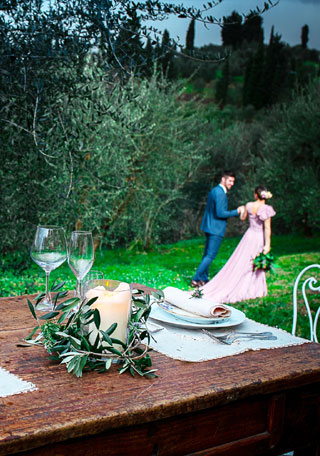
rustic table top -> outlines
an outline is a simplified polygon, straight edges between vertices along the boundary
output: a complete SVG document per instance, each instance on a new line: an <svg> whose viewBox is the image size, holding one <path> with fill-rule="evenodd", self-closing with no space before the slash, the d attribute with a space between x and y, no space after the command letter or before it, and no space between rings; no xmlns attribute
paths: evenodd
<svg viewBox="0 0 320 456"><path fill-rule="evenodd" d="M38 390L26 393L0 398L0 454L7 454L67 439L97 434L106 430L144 423L234 402L252 396L277 392L288 389L320 382L320 344L311 343L276 349L246 352L238 355L200 363L188 363L168 358L157 352L151 353L154 368L158 369L158 378L148 379L120 374L114 365L108 373L101 374L94 372L86 373L81 379L67 373L65 366L49 361L47 353L42 346L17 347L35 325L26 301L27 296L8 298L0 298L0 366L23 379L36 385Z"/></svg>

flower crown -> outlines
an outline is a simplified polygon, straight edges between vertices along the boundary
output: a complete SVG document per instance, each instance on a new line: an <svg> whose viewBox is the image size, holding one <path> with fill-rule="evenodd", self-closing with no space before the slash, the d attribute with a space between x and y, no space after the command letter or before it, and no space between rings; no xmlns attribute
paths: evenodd
<svg viewBox="0 0 320 456"><path fill-rule="evenodd" d="M262 191L260 194L263 199L268 199L272 198L273 195L272 194L270 191Z"/></svg>

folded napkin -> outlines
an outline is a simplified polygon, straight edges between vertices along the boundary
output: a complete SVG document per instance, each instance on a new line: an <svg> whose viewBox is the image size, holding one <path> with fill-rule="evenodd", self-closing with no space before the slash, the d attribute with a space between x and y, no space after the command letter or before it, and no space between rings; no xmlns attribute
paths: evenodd
<svg viewBox="0 0 320 456"><path fill-rule="evenodd" d="M163 290L165 297L165 301L175 306L194 314L210 318L225 318L231 316L231 310L227 307L222 304L218 303L202 298L195 298L191 296L190 292L185 291L178 289L174 287L167 287Z"/></svg>

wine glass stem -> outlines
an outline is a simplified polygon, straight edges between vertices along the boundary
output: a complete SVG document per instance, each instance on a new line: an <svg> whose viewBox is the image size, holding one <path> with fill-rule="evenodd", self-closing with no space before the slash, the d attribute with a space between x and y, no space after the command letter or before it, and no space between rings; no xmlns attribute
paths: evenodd
<svg viewBox="0 0 320 456"><path fill-rule="evenodd" d="M79 279L77 279L76 290L76 296L79 298L81 298L81 291L82 293L81 286L81 280Z"/></svg>
<svg viewBox="0 0 320 456"><path fill-rule="evenodd" d="M46 282L45 297L46 301L51 303L51 295L49 289L49 280L50 272L48 271L46 271Z"/></svg>

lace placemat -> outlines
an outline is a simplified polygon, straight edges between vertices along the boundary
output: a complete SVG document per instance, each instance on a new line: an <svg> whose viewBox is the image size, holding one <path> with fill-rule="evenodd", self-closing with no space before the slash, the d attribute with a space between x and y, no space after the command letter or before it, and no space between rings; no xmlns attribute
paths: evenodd
<svg viewBox="0 0 320 456"><path fill-rule="evenodd" d="M271 331L273 335L278 338L275 340L256 340L240 339L235 341L230 345L225 345L213 340L199 329L189 329L166 324L162 322L149 319L148 325L151 332L156 331L151 334L153 338L150 344L151 348L169 357L179 360L194 362L200 362L235 355L246 351L253 350L272 349L311 342L309 340L294 336L283 330L265 325L248 319L236 327L216 329L209 330L215 335L223 335L236 332L258 332ZM159 326L164 329L157 331Z"/></svg>
<svg viewBox="0 0 320 456"><path fill-rule="evenodd" d="M0 397L6 397L10 395L18 394L36 390L37 389L35 385L26 381L25 381L13 374L0 367Z"/></svg>

